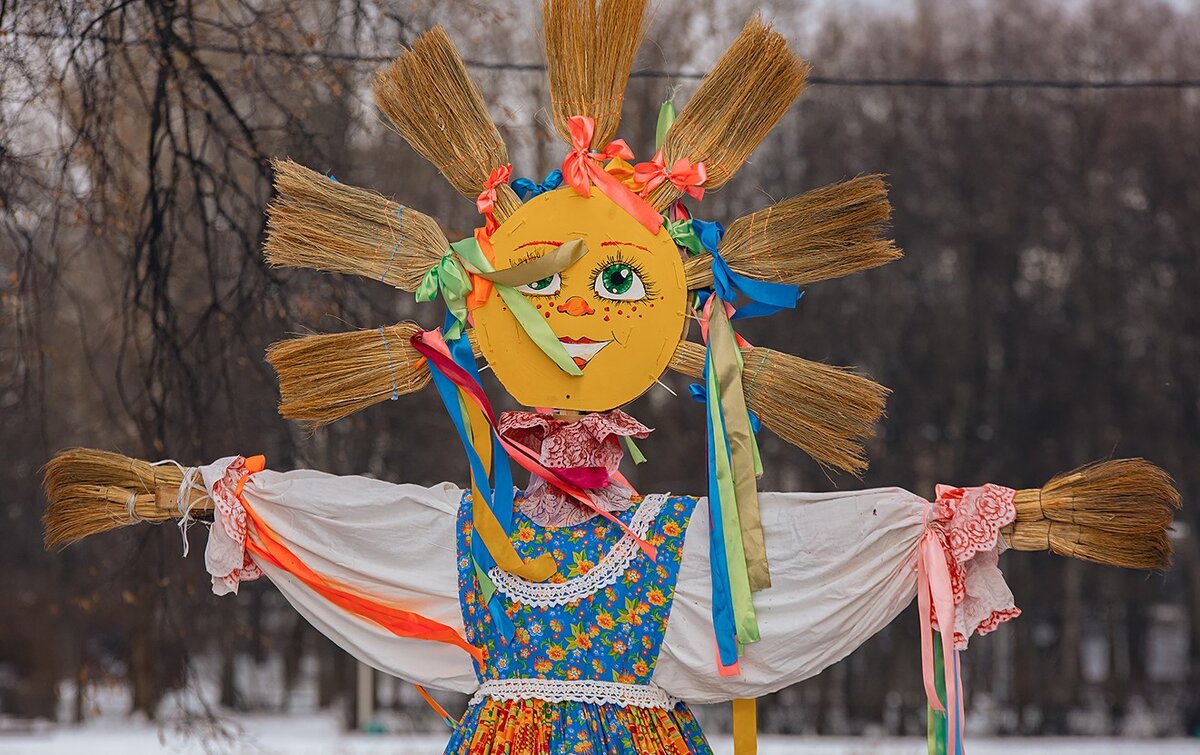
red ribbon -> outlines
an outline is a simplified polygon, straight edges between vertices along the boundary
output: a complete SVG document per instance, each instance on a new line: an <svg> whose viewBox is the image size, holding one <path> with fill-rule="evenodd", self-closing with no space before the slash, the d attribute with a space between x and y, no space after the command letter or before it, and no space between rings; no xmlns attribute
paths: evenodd
<svg viewBox="0 0 1200 755"><path fill-rule="evenodd" d="M704 194L703 184L707 181L706 170L703 162L693 164L688 158L681 158L675 161L668 170L661 148L649 162L638 163L634 169L635 180L643 186L640 195L644 197L664 182L669 180L681 194L689 195L698 200L702 199Z"/></svg>
<svg viewBox="0 0 1200 755"><path fill-rule="evenodd" d="M482 389L449 355L449 350L440 334L435 331L421 331L412 337L411 343L429 362L459 387L462 394L470 398L481 410L502 445L519 465L531 473L537 475L574 498L587 507L616 525L627 535L633 538L641 550L652 560L656 560L656 548L637 534L611 513L596 504L584 491L567 479L557 470L543 466L538 455L526 446L506 438L500 434L494 411Z"/></svg>
<svg viewBox="0 0 1200 755"><path fill-rule="evenodd" d="M485 218L485 233L490 236L499 225L493 215L497 196L497 186L508 183L512 172L511 163L494 168L486 182L484 190L478 196L476 202L477 209Z"/></svg>
<svg viewBox="0 0 1200 755"><path fill-rule="evenodd" d="M920 633L923 680L930 708L947 714L947 753L954 753L961 744L959 738L963 713L963 697L961 683L955 670L958 666L958 651L954 648L955 608L947 554L940 533L927 523L926 530L920 541L918 549L918 608L920 616ZM936 691L933 649L933 623L935 619L940 633L943 652L947 705L943 705Z"/></svg>
<svg viewBox="0 0 1200 755"><path fill-rule="evenodd" d="M583 197L591 197L591 187L594 183L603 193L653 233L657 233L663 222L662 216L641 197L634 193L618 179L604 170L601 164L615 157L630 160L635 156L624 140L618 139L611 142L599 151L592 151L591 146L595 128L594 119L586 116L571 116L568 120L568 128L573 146L562 162L563 181Z"/></svg>

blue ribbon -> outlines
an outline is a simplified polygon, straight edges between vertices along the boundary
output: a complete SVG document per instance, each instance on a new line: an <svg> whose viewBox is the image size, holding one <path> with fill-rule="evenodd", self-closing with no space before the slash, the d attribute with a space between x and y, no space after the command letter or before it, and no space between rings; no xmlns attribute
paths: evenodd
<svg viewBox="0 0 1200 755"><path fill-rule="evenodd" d="M495 485L494 491L483 462L475 450L464 422L457 386L432 363L428 363L435 387L454 425L467 456L475 483L486 504L492 509L506 533L511 533L514 504L510 459L493 432L493 470ZM446 340L451 358L478 383L479 377L469 339L464 332L459 338ZM504 640L510 639L516 629L494 593L487 605L493 621ZM496 564L480 537L472 537L472 558L485 574ZM448 312L444 333L455 322L453 315Z"/></svg>
<svg viewBox="0 0 1200 755"><path fill-rule="evenodd" d="M715 430L711 411L706 413L706 423L708 435L708 497L710 516L710 553L712 616L720 663L724 666L732 666L738 662L738 648L736 636L736 627L725 547L722 516L722 501L717 480L714 435ZM711 364L710 357L706 350L704 373L706 380Z"/></svg>
<svg viewBox="0 0 1200 755"><path fill-rule="evenodd" d="M735 312L731 319L744 319L769 315L784 309L794 308L803 294L797 285L756 280L739 274L732 270L717 250L725 229L717 222L704 221L693 218L691 222L694 230L702 245L712 256L713 289L722 300L735 304ZM752 301L742 307L736 304L739 295L744 296Z"/></svg>
<svg viewBox="0 0 1200 755"><path fill-rule="evenodd" d="M564 179L561 169L556 169L548 173L542 183L538 184L531 179L522 177L511 181L511 187L522 201L527 201L541 194L559 187Z"/></svg>

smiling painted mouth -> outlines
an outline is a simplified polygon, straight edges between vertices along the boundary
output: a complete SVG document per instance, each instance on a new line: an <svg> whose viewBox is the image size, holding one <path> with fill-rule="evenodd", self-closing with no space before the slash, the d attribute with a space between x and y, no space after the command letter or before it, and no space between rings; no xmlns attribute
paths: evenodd
<svg viewBox="0 0 1200 755"><path fill-rule="evenodd" d="M579 368L583 369L597 353L612 341L596 341L587 337L579 338L560 337L560 341L565 350Z"/></svg>

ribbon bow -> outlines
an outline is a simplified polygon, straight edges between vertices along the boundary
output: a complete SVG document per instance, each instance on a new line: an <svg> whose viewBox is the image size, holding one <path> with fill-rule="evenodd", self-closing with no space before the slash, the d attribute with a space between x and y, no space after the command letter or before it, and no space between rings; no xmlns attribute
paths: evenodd
<svg viewBox="0 0 1200 755"><path fill-rule="evenodd" d="M563 181L583 197L591 197L591 185L596 185L606 196L655 234L661 228L663 220L659 213L618 179L604 170L601 163L616 158L631 160L635 156L624 140L616 139L597 151L592 149L595 126L594 120L587 116L571 116L568 120L568 128L571 138L572 147L562 162Z"/></svg>
<svg viewBox="0 0 1200 755"><path fill-rule="evenodd" d="M450 329L452 340L461 334L469 310L467 299L473 288L471 277L464 267L452 245L452 249L445 254L438 262L425 273L415 292L415 297L418 302L434 301L440 292L445 302L447 309L453 316L454 322Z"/></svg>
<svg viewBox="0 0 1200 755"><path fill-rule="evenodd" d="M713 290L725 302L735 302L740 294L752 300L747 304L739 307L734 319L743 319L768 315L786 308L794 308L801 295L799 288L791 284L756 280L739 274L732 270L717 250L725 229L719 223L704 221L692 218L691 223L694 231L701 244L712 256Z"/></svg>
<svg viewBox="0 0 1200 755"><path fill-rule="evenodd" d="M485 187L476 200L477 211L485 217L485 232L490 236L499 225L493 215L497 196L497 187L508 182L512 172L512 164L506 164L493 169L485 183Z"/></svg>
<svg viewBox="0 0 1200 755"><path fill-rule="evenodd" d="M531 179L522 177L511 181L511 187L522 201L527 201L548 191L556 189L563 184L563 173L561 169L553 169L543 180L540 184L536 183Z"/></svg>
<svg viewBox="0 0 1200 755"><path fill-rule="evenodd" d="M693 164L687 157L676 160L668 169L661 148L655 154L651 161L639 163L635 167L635 179L644 186L640 194L644 197L660 185L669 180L681 194L689 195L699 200L703 198L704 192L703 184L707 181L706 170L703 162Z"/></svg>

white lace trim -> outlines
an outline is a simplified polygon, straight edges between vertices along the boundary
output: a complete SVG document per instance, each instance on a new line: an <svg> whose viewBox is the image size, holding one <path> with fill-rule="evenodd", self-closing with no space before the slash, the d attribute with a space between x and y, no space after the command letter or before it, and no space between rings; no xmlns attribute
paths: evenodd
<svg viewBox="0 0 1200 755"><path fill-rule="evenodd" d="M562 606L584 599L617 582L639 552L635 539L626 533L593 569L582 575L559 583L530 581L493 566L487 574L499 592L512 602L537 607ZM648 495L630 520L629 527L639 538L645 539L650 525L658 515L667 499L665 495Z"/></svg>
<svg viewBox="0 0 1200 755"><path fill-rule="evenodd" d="M672 709L680 702L655 685L641 685L602 681L515 678L517 679L496 679L484 681L470 700L470 705L475 705L487 697L502 700L537 699L553 703L571 701L624 707Z"/></svg>

